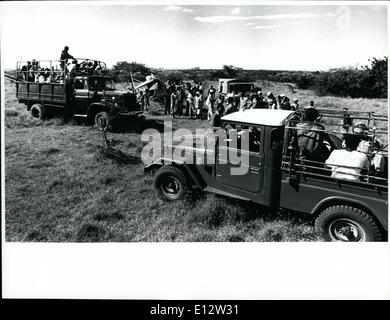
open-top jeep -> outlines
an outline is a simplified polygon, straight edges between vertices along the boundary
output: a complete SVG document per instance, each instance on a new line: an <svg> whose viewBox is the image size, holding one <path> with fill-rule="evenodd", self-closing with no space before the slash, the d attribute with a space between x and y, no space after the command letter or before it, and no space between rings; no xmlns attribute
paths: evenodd
<svg viewBox="0 0 390 320"><path fill-rule="evenodd" d="M155 187L159 196L166 200L175 200L183 198L189 191L195 188L248 201L276 209L282 208L294 212L302 212L315 216L315 228L323 232L327 240L336 241L377 241L386 240L388 227L388 207L387 152L384 145L374 150L372 142L368 156L371 162L375 157L379 157L382 163L381 172L372 168L365 173L360 173L356 180L337 178L332 175L332 169L323 162L307 161L300 158L297 145L297 125L301 120L301 113L292 111L253 109L234 113L222 117L221 129L216 131L204 144L198 142L204 138L196 136L188 143L172 143L168 148L179 149L173 152L164 152L162 156L154 159L145 166L145 171L155 171ZM327 144L330 151L342 148L344 134L340 130L340 111L321 110L322 122L327 129L318 131L325 131L333 143ZM387 117L378 115L374 113L350 112L352 121L364 121L369 129L364 138L373 141L383 133L387 140L387 133L378 126L384 123L383 128L387 128ZM190 155L182 159L173 155L183 155L186 151Z"/></svg>
<svg viewBox="0 0 390 320"><path fill-rule="evenodd" d="M95 60L76 58L78 65L95 66L87 70L67 70L66 61L62 60L34 61L35 65L31 67L24 61L18 61L16 71L16 96L20 103L26 104L33 117L40 119L44 117L46 112L61 112L70 116L86 118L89 122L106 128L115 118L122 117L134 118L143 117L143 110L137 102L136 95L128 91L116 91L112 78L104 75L105 63Z"/></svg>

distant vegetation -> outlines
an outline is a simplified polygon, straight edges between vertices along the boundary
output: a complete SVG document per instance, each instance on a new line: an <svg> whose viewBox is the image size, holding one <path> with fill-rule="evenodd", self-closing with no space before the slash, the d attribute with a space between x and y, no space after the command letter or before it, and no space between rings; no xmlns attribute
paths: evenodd
<svg viewBox="0 0 390 320"><path fill-rule="evenodd" d="M382 59L378 59L374 58L370 60L371 66L365 66L361 68L343 68L333 69L327 72L320 72L300 75L296 82L297 86L302 89L312 89L319 95L330 95L357 98L365 97L366 98L387 98L388 85L387 82L388 58L386 57Z"/></svg>
<svg viewBox="0 0 390 320"><path fill-rule="evenodd" d="M276 82L293 83L300 89L312 89L319 95L330 95L343 97L362 98L387 98L388 85L387 82L388 56L381 59L373 58L368 61L372 64L359 68L355 67L351 67L332 69L328 71L295 71L273 70L245 70L241 68L230 65L225 65L220 69L203 69L197 68L179 70L169 69L156 69L150 68L143 64L138 63L118 62L109 73L118 81L130 81L128 72L132 71L135 78L140 78L143 80L145 76L152 73L159 77L162 81L169 80L190 79L196 81L202 81L209 80L214 81L220 78L239 78L251 80L264 80Z"/></svg>

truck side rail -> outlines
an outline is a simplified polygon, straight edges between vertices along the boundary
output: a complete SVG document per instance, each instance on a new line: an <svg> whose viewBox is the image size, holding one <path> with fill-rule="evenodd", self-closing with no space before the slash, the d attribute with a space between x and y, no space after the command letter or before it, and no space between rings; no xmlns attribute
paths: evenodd
<svg viewBox="0 0 390 320"><path fill-rule="evenodd" d="M15 77L18 81L26 83L65 83L70 72L68 65L76 65L73 63L67 63L68 59L64 60L46 60L18 61L16 65ZM83 68L88 66L93 67L94 74L97 74L101 71L105 71L107 68L105 62L87 58L74 58L75 62ZM40 81L39 76L43 76L44 80Z"/></svg>
<svg viewBox="0 0 390 320"><path fill-rule="evenodd" d="M314 176L319 177L325 177L334 179L339 180L348 181L352 181L349 179L337 178L331 177L332 170L330 165L321 166L325 163L315 161L307 160L297 160L300 162L291 162L289 157L283 155L282 164L282 170L288 173L301 174ZM370 174L370 170L365 174L361 174L349 173L347 174L359 178L353 182L369 185L388 189L388 179ZM339 167L350 169L365 169L363 168L355 167L344 165L336 165Z"/></svg>
<svg viewBox="0 0 390 320"><path fill-rule="evenodd" d="M365 172L361 170L362 168L340 164L334 165L323 162L310 160L300 156L297 140L297 130L303 130L328 134L332 134L341 140L346 132L340 131L340 123L334 121L334 119L344 119L345 115L341 110L333 109L316 109L320 111L320 119L330 119L330 121L325 121L321 124L327 127L324 130L311 128L307 129L301 127L297 127L297 124L302 122L301 114L297 113L293 114L287 119L285 127L283 151L281 166L281 170L287 174L290 178L297 175L304 175L335 180L350 181L363 185L368 185L387 190L388 186L387 168L388 164L387 140L380 148L374 148L377 135L386 135L385 139L387 139L387 129L384 125L378 126L379 122L385 122L387 126L388 117L374 112L356 111L350 111L348 112L351 119L365 122L367 130L364 134L348 133L359 137L369 142L369 149L367 155L370 164L369 169ZM357 174L350 171L347 174L353 179L347 179L340 177L332 176L333 170L335 168L355 169L361 172ZM372 160L376 157L383 157L384 164L384 168L383 172L373 170ZM339 130L335 129L339 126Z"/></svg>

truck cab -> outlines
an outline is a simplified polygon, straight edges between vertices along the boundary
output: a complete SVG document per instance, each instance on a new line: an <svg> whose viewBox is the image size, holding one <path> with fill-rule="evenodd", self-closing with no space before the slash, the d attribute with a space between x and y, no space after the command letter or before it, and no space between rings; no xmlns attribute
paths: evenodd
<svg viewBox="0 0 390 320"><path fill-rule="evenodd" d="M316 228L322 231L328 240L337 241L369 241L384 240L387 232L387 174L383 176L365 176L357 181L351 181L333 178L330 169L323 163L321 174L300 160L296 148L291 140L296 129L295 124L301 121L299 113L293 111L260 109L252 109L229 114L223 117L221 128L212 133L208 144L203 148L198 146L196 137L186 146L181 145L181 150L188 151L190 155L185 158L163 157L155 159L146 165L145 171L155 171L155 185L158 195L165 200L171 201L182 198L194 188L259 204L277 210L281 208L294 212L303 212L316 217ZM329 133L336 143L329 147L331 152L338 148L342 148L342 134L336 130ZM175 144L169 146L175 151ZM375 116L371 114L371 123ZM384 160L387 164L387 152Z"/></svg>
<svg viewBox="0 0 390 320"><path fill-rule="evenodd" d="M122 91L116 90L114 82L110 77L98 75L84 75L80 76L77 76L72 80L71 87L74 93L70 95L73 100L71 102L71 106L75 117L87 117L94 118L100 112L107 112L110 116L110 118L119 117L136 117L142 115L143 112L140 106L137 102L135 94L128 91Z"/></svg>

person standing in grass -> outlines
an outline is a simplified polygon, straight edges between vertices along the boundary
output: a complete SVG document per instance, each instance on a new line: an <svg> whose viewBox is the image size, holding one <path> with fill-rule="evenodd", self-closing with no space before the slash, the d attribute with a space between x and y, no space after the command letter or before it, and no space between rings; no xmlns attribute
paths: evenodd
<svg viewBox="0 0 390 320"><path fill-rule="evenodd" d="M187 91L186 100L187 107L186 111L186 115L190 117L190 118L195 114L194 105L194 98L190 90Z"/></svg>
<svg viewBox="0 0 390 320"><path fill-rule="evenodd" d="M144 110L144 94L142 90L139 92L138 101L139 105L140 104L142 110Z"/></svg>
<svg viewBox="0 0 390 320"><path fill-rule="evenodd" d="M245 111L243 110L247 109L248 103L248 99L249 99L245 92L242 92L241 94L240 101L240 105L239 110L241 111Z"/></svg>
<svg viewBox="0 0 390 320"><path fill-rule="evenodd" d="M150 103L149 105L150 101L150 92L148 88L145 89L144 100L144 107L147 112L149 109Z"/></svg>
<svg viewBox="0 0 390 320"><path fill-rule="evenodd" d="M221 118L223 114L224 110L224 108L222 104L221 104L217 107L217 111L214 113L210 123L210 127L214 129L217 129L221 127Z"/></svg>
<svg viewBox="0 0 390 320"><path fill-rule="evenodd" d="M183 105L185 102L185 93L182 84L180 84L177 89L176 92L176 108L175 113L180 116L184 115L183 114Z"/></svg>
<svg viewBox="0 0 390 320"><path fill-rule="evenodd" d="M268 92L267 94L267 98L266 98L268 106L268 109L277 109L277 103L275 98L273 94L271 93L273 92Z"/></svg>
<svg viewBox="0 0 390 320"><path fill-rule="evenodd" d="M195 95L194 99L195 115L197 119L199 119L201 118L201 114L203 106L203 100L201 95L199 91L197 91Z"/></svg>
<svg viewBox="0 0 390 320"><path fill-rule="evenodd" d="M237 108L235 106L233 97L228 97L227 100L227 104L226 109L224 115L228 115L229 114L237 111Z"/></svg>
<svg viewBox="0 0 390 320"><path fill-rule="evenodd" d="M291 110L291 106L289 100L289 98L283 94L282 97L280 107L281 110Z"/></svg>
<svg viewBox="0 0 390 320"><path fill-rule="evenodd" d="M170 116L173 118L175 118L175 110L177 103L176 98L177 100L176 92L174 88L172 87L170 94Z"/></svg>
<svg viewBox="0 0 390 320"><path fill-rule="evenodd" d="M164 114L166 115L170 115L171 111L171 90L170 88L166 86L165 91L164 99L165 107Z"/></svg>
<svg viewBox="0 0 390 320"><path fill-rule="evenodd" d="M298 99L295 98L293 101L293 103L291 105L292 110L296 111L297 109L298 111L299 107Z"/></svg>
<svg viewBox="0 0 390 320"><path fill-rule="evenodd" d="M207 117L208 121L209 119L210 121L213 116L214 112L214 108L215 98L213 94L211 93L209 93L206 101L206 105L208 109L208 113Z"/></svg>

